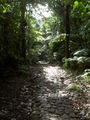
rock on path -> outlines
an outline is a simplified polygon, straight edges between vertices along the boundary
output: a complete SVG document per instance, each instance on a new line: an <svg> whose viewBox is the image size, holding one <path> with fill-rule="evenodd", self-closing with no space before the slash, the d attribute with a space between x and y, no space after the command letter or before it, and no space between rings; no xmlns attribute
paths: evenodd
<svg viewBox="0 0 90 120"><path fill-rule="evenodd" d="M69 97L69 93L66 91L65 90L64 78L66 77L67 73L61 68L57 66L45 65L37 65L35 66L30 66L30 74L27 78L16 80L10 80L10 82L5 85L1 85L0 98L0 120L81 120L81 119L75 112L73 108L73 104L71 99Z"/></svg>

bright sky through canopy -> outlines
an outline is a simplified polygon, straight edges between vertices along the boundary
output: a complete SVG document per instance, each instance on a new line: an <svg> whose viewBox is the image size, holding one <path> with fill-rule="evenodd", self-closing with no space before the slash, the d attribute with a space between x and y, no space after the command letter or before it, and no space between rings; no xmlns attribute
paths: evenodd
<svg viewBox="0 0 90 120"><path fill-rule="evenodd" d="M38 4L36 8L34 9L33 10L33 16L38 20L42 20L42 18L46 17L46 18L51 16L52 11L49 9L47 4L43 6L44 5Z"/></svg>

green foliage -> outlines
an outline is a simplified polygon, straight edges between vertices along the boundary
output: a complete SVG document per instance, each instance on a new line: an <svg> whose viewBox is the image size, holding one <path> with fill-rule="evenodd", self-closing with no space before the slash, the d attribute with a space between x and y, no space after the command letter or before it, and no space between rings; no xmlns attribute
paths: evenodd
<svg viewBox="0 0 90 120"><path fill-rule="evenodd" d="M3 65L7 65L5 64L7 60L8 62L12 61L11 62L17 61L16 60L20 54L20 50L19 52L20 48L19 47L20 43L18 42L19 38L20 28L20 22L19 24L20 18L19 14L20 12L19 13L20 8L19 5L13 4L14 3L8 4L10 3L5 3L3 0L1 4L0 2L0 10L1 8L0 15L0 37L1 35L0 40L0 50L1 58L3 62L2 66ZM13 64L15 64L14 62Z"/></svg>
<svg viewBox="0 0 90 120"><path fill-rule="evenodd" d="M63 58L63 60L62 60L64 68L69 68L70 66L68 60L69 59Z"/></svg>
<svg viewBox="0 0 90 120"><path fill-rule="evenodd" d="M67 89L71 91L80 92L82 89L81 85L74 83L72 83L68 85Z"/></svg>
<svg viewBox="0 0 90 120"><path fill-rule="evenodd" d="M86 49L81 49L83 50L79 50L74 53L74 56L78 57L82 56L86 56L85 57L89 54L88 53Z"/></svg>
<svg viewBox="0 0 90 120"><path fill-rule="evenodd" d="M73 6L73 10L74 10L78 7L79 3L78 1L75 1Z"/></svg>
<svg viewBox="0 0 90 120"><path fill-rule="evenodd" d="M64 66L68 68L69 67L73 69L83 69L90 68L90 18L90 4L89 0L74 0L76 1L68 0L45 0L47 1L35 0L32 1L28 0L24 0L20 2L17 1L13 2L9 2L6 0L1 0L0 5L0 67L9 66L14 67L19 65L17 64L23 63L22 56L22 31L23 33L22 27L24 28L25 32L25 36L23 35L25 39L25 41L24 45L26 48L26 60L27 60L31 63L35 63L41 58L46 59L52 61L52 60L57 61L61 61L64 56L65 58L65 43L66 35L62 33L65 33L66 19L65 14L66 16L66 6L69 5L70 7L70 12L69 10L70 16L70 26L71 30L70 39L70 44L69 49L71 58L67 59L64 60ZM52 16L48 18L43 17L42 22L37 20L32 15L32 8L34 9L36 6L38 2L44 4L48 3L50 10L53 10ZM26 5L30 7L28 9L25 13L25 22L28 26L20 26L23 25L21 21L22 19L22 10L20 6L21 5ZM12 64L7 64L10 63Z"/></svg>
<svg viewBox="0 0 90 120"><path fill-rule="evenodd" d="M61 61L61 60L64 56L63 52L64 54L64 50L65 36L67 35L64 34L60 34L62 35L57 35L54 39L50 41L49 46L50 47L55 59L59 61Z"/></svg>
<svg viewBox="0 0 90 120"><path fill-rule="evenodd" d="M86 1L82 0L84 1L80 1L78 0L76 1L75 1L73 5L73 9L71 11L71 20L72 18L71 24L72 24L71 28L71 32L72 34L76 34L76 37L78 34L78 41L77 40L77 36L75 41L74 39L72 37L72 41L75 42L76 41L77 42L79 43L79 47L84 48L85 48L89 49L90 47L89 43L88 45L89 41L89 37L90 39L89 32L90 32L89 27L90 29L89 25L90 21L89 20L89 14L88 14L90 11L90 5L88 0Z"/></svg>
<svg viewBox="0 0 90 120"><path fill-rule="evenodd" d="M74 53L72 58L64 59L63 62L64 63L64 67L69 68L76 70L79 69L77 70L81 71L87 68L90 68L90 57L87 57L87 51L84 49L80 50L78 50L78 51Z"/></svg>
<svg viewBox="0 0 90 120"><path fill-rule="evenodd" d="M26 30L26 41L27 45L26 43L27 47L27 58L30 64L36 63L38 61L40 52L39 49L41 48L42 44L43 37L42 36L42 32L40 32L40 30L39 25L37 28L37 23L36 19L31 16L27 14L27 24L28 26Z"/></svg>
<svg viewBox="0 0 90 120"><path fill-rule="evenodd" d="M66 68L70 68L74 70L77 69L77 62L76 58L70 58L66 59L63 61L65 69Z"/></svg>
<svg viewBox="0 0 90 120"><path fill-rule="evenodd" d="M90 82L90 69L86 69L84 72L84 73L81 77L83 78L83 82L86 84L89 84Z"/></svg>

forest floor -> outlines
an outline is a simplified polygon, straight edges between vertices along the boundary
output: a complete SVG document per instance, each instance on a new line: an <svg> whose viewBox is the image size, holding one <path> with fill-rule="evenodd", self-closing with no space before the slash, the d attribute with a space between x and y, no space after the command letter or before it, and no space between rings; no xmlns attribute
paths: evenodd
<svg viewBox="0 0 90 120"><path fill-rule="evenodd" d="M72 73L69 71L64 70L62 67L56 65L52 65L45 63L39 63L39 64L31 66L30 65L30 70L28 75L25 75L17 77L13 76L4 80L5 81L1 80L0 83L0 120L89 120L84 117L83 109L81 108L82 104L86 103L86 95L85 98L83 93L83 95L79 93L78 96L79 97L75 97L74 93L66 89L68 85L72 82ZM78 105L80 104L81 106ZM81 101L82 99L82 103Z"/></svg>

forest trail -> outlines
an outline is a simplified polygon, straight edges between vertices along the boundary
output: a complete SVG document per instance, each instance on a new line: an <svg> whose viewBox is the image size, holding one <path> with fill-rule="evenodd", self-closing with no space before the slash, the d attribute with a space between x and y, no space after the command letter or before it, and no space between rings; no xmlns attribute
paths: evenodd
<svg viewBox="0 0 90 120"><path fill-rule="evenodd" d="M55 65L51 65L43 63L44 64L40 63L40 64L34 66L30 66L30 73L28 77L17 79L17 78L13 80L11 77L6 84L4 83L3 82L0 86L0 120L78 120L82 119L78 117L73 108L73 104L71 98L70 100L69 91L68 93L65 89L69 83L70 82L68 79L70 76L70 74L66 72L63 68L60 67Z"/></svg>

